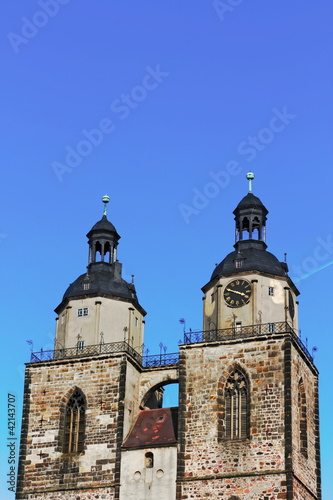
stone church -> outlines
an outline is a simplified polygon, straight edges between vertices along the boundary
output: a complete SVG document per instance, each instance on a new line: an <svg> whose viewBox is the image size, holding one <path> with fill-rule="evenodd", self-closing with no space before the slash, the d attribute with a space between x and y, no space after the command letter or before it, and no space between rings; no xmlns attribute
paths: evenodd
<svg viewBox="0 0 333 500"><path fill-rule="evenodd" d="M122 278L122 267L116 255L120 235L105 213L108 197L104 197L104 216L88 231L89 258L87 270L70 285L56 309L57 321L54 350L34 353L26 368L19 468L16 499L65 500L105 499L130 500L214 499L229 500L321 500L318 398L318 372L309 353L298 335L298 290L288 275L288 267L267 250L266 239L267 208L252 192L253 173L248 173L249 191L235 209L235 248L216 266L203 289L203 331L185 333L177 354L143 355L145 311L139 302L135 286ZM179 382L179 406L168 408L163 407L163 386Z"/></svg>

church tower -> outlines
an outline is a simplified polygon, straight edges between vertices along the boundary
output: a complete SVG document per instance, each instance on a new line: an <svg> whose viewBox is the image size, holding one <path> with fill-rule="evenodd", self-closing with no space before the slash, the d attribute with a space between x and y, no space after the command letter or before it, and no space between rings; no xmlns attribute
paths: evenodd
<svg viewBox="0 0 333 500"><path fill-rule="evenodd" d="M214 270L208 283L203 287L204 297L203 332L185 334L185 342L180 349L180 413L178 471L178 486L179 498L222 498L226 500L274 500L278 499L297 500L321 499L320 478L318 397L318 374L311 357L301 340L298 332L297 289L288 275L288 266L266 250L266 221L268 212L261 200L252 193L253 173L248 173L249 191L234 210L236 233L234 251L228 254Z"/></svg>
<svg viewBox="0 0 333 500"><path fill-rule="evenodd" d="M239 329L247 326L267 324L269 329L273 330L273 323L289 323L294 330L298 331L297 297L299 292L289 277L287 264L279 261L273 254L267 251L266 236L266 223L268 211L259 198L252 194L252 182L254 175L249 172L249 192L240 202L234 211L235 219L235 250L228 255L215 269L208 284L203 289L205 294L204 307L204 330L208 330L232 328Z"/></svg>
<svg viewBox="0 0 333 500"><path fill-rule="evenodd" d="M75 346L80 349L86 346L125 341L132 347L140 351L143 344L143 332L145 312L138 301L134 285L122 279L122 265L117 259L117 248L120 237L112 223L107 219L106 210L106 205L109 201L109 197L104 195L104 213L102 219L95 224L87 234L89 249L89 254L87 271L76 279L67 289L60 304L55 310L58 316L55 343L55 349L64 349Z"/></svg>
<svg viewBox="0 0 333 500"><path fill-rule="evenodd" d="M268 211L252 190L253 173L248 173L249 191L235 209L235 248L217 265L203 291L203 331L186 333L177 353L143 356L143 331L145 312L139 302L134 285L123 280L117 249L120 236L106 215L106 196L103 216L88 233L89 258L86 271L69 286L56 310L57 322L54 350L33 353L26 369L17 496L19 500L86 500L94 498L113 500L182 500L207 498L229 500L321 500L318 397L318 372L299 335L297 298L300 293L288 275L288 266L266 250L266 226ZM163 386L179 382L179 407L163 408Z"/></svg>
<svg viewBox="0 0 333 500"><path fill-rule="evenodd" d="M61 302L56 308L57 320L54 350L33 353L26 368L19 466L16 498L34 500L89 500L93 498L123 500L154 498L169 500L176 496L177 424L178 408L162 408L163 385L178 381L178 354L143 355L143 331L145 311L139 303L134 284L123 280L121 265L117 258L117 248L120 237L114 226L107 218L106 208L109 198L105 195L103 216L88 233L89 256L87 269L66 290Z"/></svg>

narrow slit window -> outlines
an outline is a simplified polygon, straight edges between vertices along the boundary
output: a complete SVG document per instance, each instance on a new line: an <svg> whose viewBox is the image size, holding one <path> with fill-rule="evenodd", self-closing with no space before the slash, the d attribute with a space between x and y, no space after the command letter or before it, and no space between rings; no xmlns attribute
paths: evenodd
<svg viewBox="0 0 333 500"><path fill-rule="evenodd" d="M237 332L241 332L242 328L242 322L236 322L235 325L235 331Z"/></svg>
<svg viewBox="0 0 333 500"><path fill-rule="evenodd" d="M302 454L305 458L308 458L308 451L307 428L307 408L306 395L303 380L302 382L302 378L299 383L298 399L299 415L299 432L300 446L300 450Z"/></svg>
<svg viewBox="0 0 333 500"><path fill-rule="evenodd" d="M153 468L154 464L154 456L152 452L147 452L145 455L145 467L148 468Z"/></svg>

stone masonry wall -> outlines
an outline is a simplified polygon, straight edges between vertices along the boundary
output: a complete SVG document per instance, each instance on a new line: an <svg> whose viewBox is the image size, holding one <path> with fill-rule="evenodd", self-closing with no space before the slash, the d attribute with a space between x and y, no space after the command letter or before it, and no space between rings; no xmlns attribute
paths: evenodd
<svg viewBox="0 0 333 500"><path fill-rule="evenodd" d="M101 488L89 489L82 490L78 489L74 491L47 492L32 494L27 495L25 498L32 500L98 500L115 500L115 489L106 487L107 488Z"/></svg>
<svg viewBox="0 0 333 500"><path fill-rule="evenodd" d="M309 490L305 488L303 484L295 480L293 486L293 500L313 500L314 497Z"/></svg>
<svg viewBox="0 0 333 500"><path fill-rule="evenodd" d="M109 489L108 498L113 498L113 490L116 480L116 468L117 432L122 355L103 358L84 358L67 361L27 365L27 379L30 383L26 390L26 402L24 410L20 463L20 475L22 482L18 484L18 491L31 492L28 497L18 493L18 498L43 498L47 499L66 498L70 499L87 498L105 498L101 496L90 496L84 492L84 488L100 488L102 484ZM68 398L75 387L81 389L85 395L87 404L86 415L85 448L83 453L72 455L62 454L62 430L59 431L60 415L60 407L65 405ZM82 489L82 493L75 496L69 491L74 488ZM60 493L46 493L45 490L64 490Z"/></svg>
<svg viewBox="0 0 333 500"><path fill-rule="evenodd" d="M293 470L299 482L304 485L315 494L317 493L317 467L316 463L318 450L318 423L316 419L317 383L317 374L315 370L310 368L308 362L300 355L294 346L291 353L292 363L292 370L291 374L292 378L292 452ZM303 381L306 397L307 427L307 456L302 455L300 444L300 409L298 403L298 388L300 379ZM308 496L301 496L298 498L308 498Z"/></svg>
<svg viewBox="0 0 333 500"><path fill-rule="evenodd" d="M206 498L212 500L228 500L233 496L245 500L282 500L287 498L287 489L284 475L268 476L263 475L259 477L246 477L240 478L236 481L230 478L220 479L204 479L200 481L188 481L183 484L183 491L181 499L205 500Z"/></svg>
<svg viewBox="0 0 333 500"><path fill-rule="evenodd" d="M230 343L217 345L209 344L203 347L193 346L185 348L185 368L181 371L185 376L185 381L181 379L181 407L186 410L181 419L181 434L184 441L181 445L181 457L178 466L183 472L185 481L182 486L180 498L205 498L198 493L203 486L203 481L196 482L195 478L211 478L204 489L211 498L227 498L233 488L240 492L242 498L267 499L287 498L284 471L285 467L284 404L284 339L280 337ZM229 441L224 438L224 412L223 401L224 387L230 371L238 365L247 374L250 392L250 430L249 439ZM261 493L254 493L254 489L248 485L252 482L257 485L263 482ZM191 496L190 492L199 487L195 496ZM263 475L254 479L252 475L259 474ZM264 498L262 492L270 490ZM220 477L219 481L214 481L214 477Z"/></svg>

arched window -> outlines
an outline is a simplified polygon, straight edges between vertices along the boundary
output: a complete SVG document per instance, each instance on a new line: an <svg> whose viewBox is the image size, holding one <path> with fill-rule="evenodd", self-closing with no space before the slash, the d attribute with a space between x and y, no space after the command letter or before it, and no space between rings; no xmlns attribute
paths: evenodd
<svg viewBox="0 0 333 500"><path fill-rule="evenodd" d="M63 453L79 453L83 451L84 447L85 416L86 405L84 394L77 387L68 401L65 409L64 432L64 438Z"/></svg>
<svg viewBox="0 0 333 500"><path fill-rule="evenodd" d="M95 247L94 263L95 262L99 261L96 259L98 258L97 253L99 253L100 254L99 259L100 262L102 259L102 245L100 241L97 241Z"/></svg>
<svg viewBox="0 0 333 500"><path fill-rule="evenodd" d="M307 430L307 416L306 395L303 381L304 380L300 379L298 390L298 397L299 419L299 427L300 449L301 453L302 453L306 459L308 456Z"/></svg>
<svg viewBox="0 0 333 500"><path fill-rule="evenodd" d="M249 405L248 398L249 398L247 381L244 374L240 370L236 369L230 374L225 387L225 439L238 439L247 438L249 427Z"/></svg>
<svg viewBox="0 0 333 500"><path fill-rule="evenodd" d="M145 467L148 468L153 468L154 464L154 456L152 452L147 452L145 455Z"/></svg>

